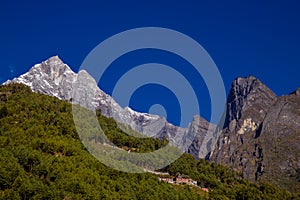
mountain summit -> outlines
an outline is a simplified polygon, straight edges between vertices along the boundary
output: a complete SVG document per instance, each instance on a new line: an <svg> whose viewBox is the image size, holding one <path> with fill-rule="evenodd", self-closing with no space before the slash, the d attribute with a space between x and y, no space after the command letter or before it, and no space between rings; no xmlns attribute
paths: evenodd
<svg viewBox="0 0 300 200"><path fill-rule="evenodd" d="M211 130L216 127L197 115L187 128L177 127L167 122L165 118L159 116L146 113L141 113L134 111L128 107L123 108L110 96L101 90L92 76L83 70L77 73L73 72L69 66L63 63L63 62L58 56L54 56L41 63L34 65L28 72L13 80L9 80L3 84L20 83L30 86L32 91L56 97L60 99L70 101L76 94L76 99L80 99L80 104L91 109L100 109L104 116L111 117L119 122L129 126L134 130L140 132L146 136L162 138L165 137L176 144L184 142L192 145L190 147L186 146L181 150L188 152L198 159L203 158L212 150L210 145L207 145L213 135L214 130ZM72 89L76 86L76 90Z"/></svg>
<svg viewBox="0 0 300 200"><path fill-rule="evenodd" d="M26 73L17 78L15 78L11 81L9 80L3 84L8 84L12 82L18 83L22 83L29 86L33 91L45 94L56 97L60 99L68 99L72 96L71 92L72 84L76 78L76 74L65 64L62 62L58 56L54 56L39 64L37 64L32 67L29 72Z"/></svg>
<svg viewBox="0 0 300 200"><path fill-rule="evenodd" d="M246 178L253 181L263 180L272 182L287 188L293 188L299 191L300 187L300 159L300 102L299 89L290 95L278 97L265 85L255 77L250 76L245 78L238 78L233 81L227 102L227 110L224 128L221 133L213 153L210 159L215 162L227 165L241 174Z"/></svg>

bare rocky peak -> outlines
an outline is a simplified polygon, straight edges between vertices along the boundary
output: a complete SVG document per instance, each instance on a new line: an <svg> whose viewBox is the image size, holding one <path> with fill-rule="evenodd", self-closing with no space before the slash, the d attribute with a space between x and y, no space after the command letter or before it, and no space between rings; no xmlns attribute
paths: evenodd
<svg viewBox="0 0 300 200"><path fill-rule="evenodd" d="M251 132L253 136L257 130L258 132L262 125L262 123L270 107L276 102L277 98L275 94L265 85L261 81L256 78L252 76L250 76L243 78L238 78L233 81L228 97L227 102L227 108L225 118L225 123L221 134L216 145L215 150L213 154L211 159L217 162L229 162L229 158L239 146L251 140L251 137L246 137L244 136Z"/></svg>
<svg viewBox="0 0 300 200"><path fill-rule="evenodd" d="M300 189L299 179L295 178L300 168L299 154L300 138L300 91L299 89L289 95L278 97L265 85L259 80L251 75L245 78L238 78L234 80L228 97L225 124L218 140L214 151L210 159L215 162L226 165L239 172L246 178L253 181L263 180L272 182L282 186L287 186L294 185Z"/></svg>
<svg viewBox="0 0 300 200"><path fill-rule="evenodd" d="M269 107L275 102L277 98L275 94L265 85L259 80L253 76L249 76L245 78L238 78L233 81L231 89L228 96L227 105L227 110L224 127L230 127L232 130L240 127L251 114L251 118L255 123L260 124L266 114Z"/></svg>
<svg viewBox="0 0 300 200"><path fill-rule="evenodd" d="M79 104L93 110L97 109L101 109L102 114L108 117L112 117L119 122L128 125L133 129L147 136L160 138L165 137L177 144L181 142L188 142L192 143L190 148L186 146L182 149L187 151L197 158L203 158L208 150L206 150L207 144L203 144L208 141L207 137L207 127L209 123L204 119L196 116L188 128L183 128L177 127L167 122L165 118L150 114L137 112L127 107L123 108L110 96L101 90L92 76L83 70L78 72L78 74L72 71L68 65L64 64L62 60L57 56L54 56L41 63L34 65L28 72L13 80L9 80L3 84L16 83L22 83L29 86L35 92L53 96L63 100L71 100L75 103ZM204 148L201 153L199 154L200 148ZM197 135L193 141L193 135Z"/></svg>

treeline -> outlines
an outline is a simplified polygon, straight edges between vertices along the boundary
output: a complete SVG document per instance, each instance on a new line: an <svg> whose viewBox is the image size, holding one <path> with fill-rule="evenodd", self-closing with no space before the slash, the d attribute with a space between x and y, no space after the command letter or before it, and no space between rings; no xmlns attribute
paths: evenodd
<svg viewBox="0 0 300 200"><path fill-rule="evenodd" d="M233 174L225 168L202 160L197 161L190 156L185 154L177 161L164 169L172 174L180 173L185 174L198 181L199 186L211 188L210 194L192 189L187 186L182 187L160 182L155 175L147 173L134 174L117 171L106 166L93 157L87 150L80 140L73 120L71 104L45 95L34 93L26 86L19 84L14 84L0 87L0 199L292 199L294 195L267 184L253 184L241 179L234 178ZM113 120L102 116L98 113L98 119L107 137L120 148L140 152L149 152L165 146L169 143L166 139L161 140L149 138L135 138L122 131ZM97 142L98 138L90 138Z"/></svg>

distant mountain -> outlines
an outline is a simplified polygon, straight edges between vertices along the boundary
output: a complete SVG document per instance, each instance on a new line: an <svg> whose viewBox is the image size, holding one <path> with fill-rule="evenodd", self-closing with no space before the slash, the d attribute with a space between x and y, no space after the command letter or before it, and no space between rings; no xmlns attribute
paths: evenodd
<svg viewBox="0 0 300 200"><path fill-rule="evenodd" d="M175 126L167 122L165 118L159 116L146 113L141 113L134 111L128 107L123 108L110 96L104 92L98 87L96 82L93 77L83 70L78 72L78 74L72 71L68 65L64 64L58 56L54 56L39 64L34 65L30 70L30 71L12 80L9 80L3 84L20 83L30 86L32 91L56 97L63 100L72 101L74 96L76 96L76 101L82 105L91 109L100 109L104 116L115 118L114 119L119 122L128 125L133 129L147 136L161 138L165 137L175 144L192 144L189 146L183 145L182 150L189 153L198 159L203 158L210 152L212 151L212 140L215 126L211 124L199 116L195 116L193 120L187 128L183 128ZM76 90L72 89L76 86Z"/></svg>
<svg viewBox="0 0 300 200"><path fill-rule="evenodd" d="M224 164L241 173L246 178L252 181L257 181L261 180L270 181L279 185L296 190L300 191L300 93L300 89L289 95L278 97L266 86L259 80L252 76L245 78L237 78L233 83L228 97L225 124L217 143L214 151L210 159L214 162Z"/></svg>

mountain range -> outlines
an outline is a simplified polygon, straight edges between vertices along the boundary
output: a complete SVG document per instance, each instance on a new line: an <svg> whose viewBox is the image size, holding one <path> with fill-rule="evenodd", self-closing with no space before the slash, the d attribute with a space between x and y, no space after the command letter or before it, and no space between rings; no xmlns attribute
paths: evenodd
<svg viewBox="0 0 300 200"><path fill-rule="evenodd" d="M30 87L32 91L56 97L63 100L74 101L79 101L77 103L90 109L100 109L102 114L107 117L113 117L116 121L129 126L134 130L143 134L148 137L167 138L175 144L182 144L182 150L189 153L198 159L203 158L210 152L212 151L210 143L212 143L213 134L216 126L199 116L195 116L187 128L183 128L175 126L170 123L163 117L146 113L141 113L134 111L128 107L122 108L115 100L100 89L93 77L83 70L76 73L71 70L69 66L64 63L58 56L54 56L41 63L34 65L28 72L12 80L9 80L3 84L16 83L21 83ZM76 90L72 89L76 86Z"/></svg>
<svg viewBox="0 0 300 200"><path fill-rule="evenodd" d="M213 125L200 116L195 116L187 128L176 127L162 117L145 113L139 113L127 107L123 108L110 96L101 90L92 76L85 71L73 72L57 55L43 62L32 67L27 73L6 82L3 84L21 83L29 86L32 91L56 97L63 100L74 101L73 97L78 95L79 103L91 109L100 109L104 116L111 117L118 121L147 136L161 138L165 137L176 144L180 141L184 141L189 146L185 146L181 149L197 158L206 158L214 162L226 165L248 179L253 181L266 180L287 188L300 189L300 89L288 95L279 97L274 94L269 88L256 78L252 76L234 79L228 98L224 125ZM77 94L73 94L73 87L76 87Z"/></svg>

